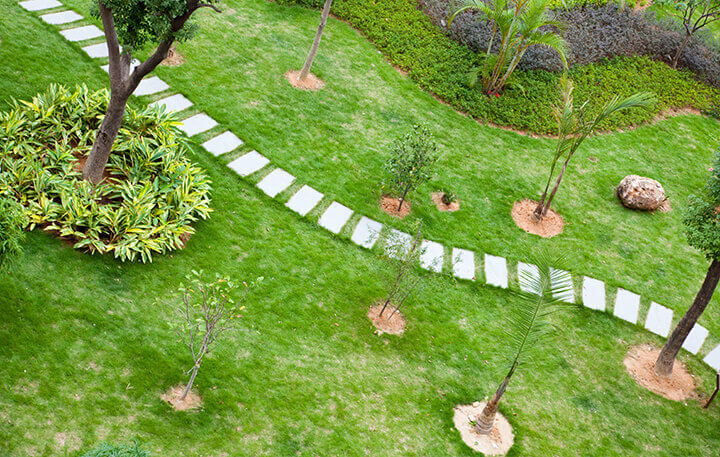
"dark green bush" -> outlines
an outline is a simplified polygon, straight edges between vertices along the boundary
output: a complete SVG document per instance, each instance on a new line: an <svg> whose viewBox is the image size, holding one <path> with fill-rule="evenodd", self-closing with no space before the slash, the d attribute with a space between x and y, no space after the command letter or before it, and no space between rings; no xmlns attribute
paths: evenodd
<svg viewBox="0 0 720 457"><path fill-rule="evenodd" d="M21 244L24 237L24 229L28 223L28 219L24 213L23 206L9 198L0 195L0 270L7 266L7 263L13 259L21 250Z"/></svg>
<svg viewBox="0 0 720 457"><path fill-rule="evenodd" d="M558 97L558 74L540 70L515 71L514 78L518 86L505 91L500 98L486 97L479 89L467 87L467 75L479 62L479 57L468 48L454 41L432 22L419 8L416 0L334 0L333 12L363 32L393 64L407 71L409 76L423 88L435 94L457 109L468 113L480 121L499 124L537 133L555 133L556 127L551 107ZM613 118L603 128L614 129L649 121L666 108L691 106L703 110L709 110L718 105L720 90L696 81L690 71L676 71L648 57L620 57L591 64L575 67L570 75L575 81L575 99L581 103L589 99L592 106L598 109L613 95L628 96L639 91L655 92L659 101L652 111L635 110ZM278 0L282 3L317 7L321 0Z"/></svg>
<svg viewBox="0 0 720 457"><path fill-rule="evenodd" d="M8 195L23 206L30 219L30 229L38 226L73 242L75 247L95 253L112 253L121 260L152 261L152 255L180 248L194 231L191 224L199 218L206 218L210 212L210 182L202 169L190 162L186 155L187 148L173 118L158 108L148 108L142 111L128 109L107 166L105 179L96 187L82 179L81 170L107 106L109 97L106 90L91 92L84 86L72 90L52 85L46 93L38 95L30 102L16 102L11 110L0 114L0 194Z"/></svg>
<svg viewBox="0 0 720 457"><path fill-rule="evenodd" d="M151 454L147 451L141 448L137 443L127 444L113 444L103 443L98 447L85 453L82 457L150 457Z"/></svg>

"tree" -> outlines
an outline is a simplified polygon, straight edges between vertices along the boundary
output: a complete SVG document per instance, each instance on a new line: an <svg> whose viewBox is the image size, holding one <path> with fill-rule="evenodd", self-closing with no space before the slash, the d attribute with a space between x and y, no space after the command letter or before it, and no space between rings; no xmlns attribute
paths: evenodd
<svg viewBox="0 0 720 457"><path fill-rule="evenodd" d="M306 79L309 74L320 44L321 39L325 28L332 4L332 0L326 0L321 15L321 20L311 47L309 54L297 79L302 82Z"/></svg>
<svg viewBox="0 0 720 457"><path fill-rule="evenodd" d="M679 46L671 62L672 68L676 68L681 54L695 33L709 24L720 19L720 0L655 0L654 4L663 8L681 21L685 33L685 37Z"/></svg>
<svg viewBox="0 0 720 457"><path fill-rule="evenodd" d="M378 315L382 317L387 307L394 307L388 319L398 312L407 299L415 293L420 282L420 277L411 278L410 272L419 265L420 257L423 253L422 244L422 222L417 223L417 231L415 236L409 246L405 243L403 239L389 239L386 250L388 262L393 273L393 280L388 290L388 294Z"/></svg>
<svg viewBox="0 0 720 457"><path fill-rule="evenodd" d="M388 184L393 192L399 197L398 212L400 211L408 194L432 177L431 170L438 158L437 151L437 145L432 134L425 126L416 125L410 132L395 141L391 150L391 156L386 164L386 170L390 176Z"/></svg>
<svg viewBox="0 0 720 457"><path fill-rule="evenodd" d="M512 75L528 48L532 46L544 46L556 50L565 68L567 68L567 44L557 31L563 25L552 19L548 11L549 0L476 0L462 0L460 6L451 15L448 21L448 29L459 14L470 10L478 12L482 20L490 21L491 33L483 64L471 73L471 86L475 85L479 75L481 76L484 90L487 95L499 94L509 82ZM497 54L493 54L496 36L500 36L497 46Z"/></svg>
<svg viewBox="0 0 720 457"><path fill-rule="evenodd" d="M679 322L664 345L655 363L654 370L656 375L667 378L671 376L675 359L686 338L709 303L720 279L720 215L718 209L720 205L720 150L715 154L714 165L710 169L711 173L704 187L701 192L690 197L690 202L683 215L683 222L689 244L704 253L706 257L710 262L705 278L691 306Z"/></svg>
<svg viewBox="0 0 720 457"><path fill-rule="evenodd" d="M218 0L126 0L98 0L96 14L100 16L104 29L109 56L110 102L89 156L83 168L83 178L97 185L101 180L113 145L120 129L128 100L145 76L151 72L166 58L171 47L177 41L181 41L189 38L195 30L194 24L188 22L192 15L200 8L209 7L219 11L214 5ZM149 44L157 45L155 51L143 62L132 69L133 53Z"/></svg>
<svg viewBox="0 0 720 457"><path fill-rule="evenodd" d="M21 251L22 247L21 243L24 238L24 229L29 223L28 217L24 214L24 207L10 198L0 196L0 271L6 267Z"/></svg>
<svg viewBox="0 0 720 457"><path fill-rule="evenodd" d="M568 286L569 273L563 270L555 269L551 271L547 253L538 253L535 260L539 274L534 275L529 272L523 272L519 278L521 290L530 292L512 291L518 299L512 309L511 327L507 334L514 348L514 355L510 364L509 370L492 397L474 423L474 429L478 434L487 435L491 433L500 401L507 388L512 377L518 368L529 355L540 348L542 341L554 335L555 329L548 319L551 315L563 307L568 306L559 298L565 295L572 286Z"/></svg>
<svg viewBox="0 0 720 457"><path fill-rule="evenodd" d="M547 182L539 203L534 211L534 217L538 220L542 219L547 213L558 190L570 160L587 137L594 132L603 121L615 113L635 107L650 107L654 102L654 96L649 93L638 93L623 99L615 96L603 106L599 113L593 113L589 107L587 101L578 108L574 107L572 94L573 88L572 80L563 75L561 83L562 106L554 106L553 111L558 124L558 139L556 149L553 157ZM554 186L548 194L558 163L564 159L563 164L556 178Z"/></svg>
<svg viewBox="0 0 720 457"><path fill-rule="evenodd" d="M178 322L173 326L189 350L193 359L193 366L185 373L191 377L179 401L183 401L191 390L200 367L204 358L209 352L212 344L223 334L229 330L236 330L239 314L245 307L237 305L231 296L237 288L236 284L226 277L216 276L214 281L210 282L204 281L202 272L193 271L186 278L189 283L180 285L178 289L181 301L179 306L170 304L177 312ZM240 303L244 300L250 287L244 282L245 287ZM263 278L258 278L259 283Z"/></svg>

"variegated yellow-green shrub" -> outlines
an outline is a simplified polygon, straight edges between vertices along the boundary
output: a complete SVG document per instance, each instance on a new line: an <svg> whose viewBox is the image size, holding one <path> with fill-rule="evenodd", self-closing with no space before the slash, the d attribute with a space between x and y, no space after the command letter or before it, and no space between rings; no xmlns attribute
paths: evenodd
<svg viewBox="0 0 720 457"><path fill-rule="evenodd" d="M29 229L40 227L73 242L75 247L94 253L110 253L122 260L152 261L152 256L181 248L194 230L191 223L210 214L210 181L203 170L187 158L187 146L175 120L159 108L149 108L139 111L128 109L108 164L105 178L96 188L82 179L81 166L91 149L94 136L109 102L107 90L92 92L82 85L73 90L54 85L46 92L28 101L15 102L9 111L0 114L0 194L8 195L23 206L29 219Z"/></svg>

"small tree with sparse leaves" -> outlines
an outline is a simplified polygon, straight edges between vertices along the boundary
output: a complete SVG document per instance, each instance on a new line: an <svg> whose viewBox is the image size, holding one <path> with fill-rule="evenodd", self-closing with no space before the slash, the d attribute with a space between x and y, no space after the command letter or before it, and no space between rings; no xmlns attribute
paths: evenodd
<svg viewBox="0 0 720 457"><path fill-rule="evenodd" d="M388 294L379 313L380 318L388 307L393 308L388 319L398 312L408 298L416 292L421 282L421 276L413 276L409 273L420 264L420 259L424 251L422 244L422 222L417 222L416 236L409 241L403 237L391 235L386 244L386 259L392 272L392 281L388 290Z"/></svg>
<svg viewBox="0 0 720 457"><path fill-rule="evenodd" d="M193 359L193 364L186 374L190 375L189 381L179 401L183 401L191 390L197 374L204 358L208 354L213 343L226 332L232 330L237 330L239 326L240 313L246 306L239 306L244 300L251 286L262 280L260 277L254 284L243 283L243 289L237 302L231 297L239 287L228 278L216 275L214 281L207 281L203 279L203 273L192 270L191 274L186 276L187 282L180 285L178 292L180 299L180 304L170 303L171 307L175 309L177 318L172 324L175 330L189 350Z"/></svg>
<svg viewBox="0 0 720 457"><path fill-rule="evenodd" d="M720 19L720 0L654 0L653 5L663 8L671 15L675 17L681 22L685 35L683 40L678 47L672 59L671 64L672 68L676 68L682 52L686 47L694 34L708 25Z"/></svg>
<svg viewBox="0 0 720 457"><path fill-rule="evenodd" d="M410 132L395 141L391 150L391 156L386 164L386 169L389 176L387 184L391 191L399 198L398 211L399 212L408 194L432 177L432 169L438 158L437 145L433 136L427 127L416 124Z"/></svg>

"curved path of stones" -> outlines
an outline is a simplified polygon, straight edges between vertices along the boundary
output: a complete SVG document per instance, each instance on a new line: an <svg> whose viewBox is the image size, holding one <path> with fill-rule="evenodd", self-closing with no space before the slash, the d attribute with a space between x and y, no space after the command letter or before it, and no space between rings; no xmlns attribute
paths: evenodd
<svg viewBox="0 0 720 457"><path fill-rule="evenodd" d="M322 203L325 198L323 193L306 184L300 187L285 203L288 208L307 219L314 208L323 208L317 221L320 226L337 235L348 234L353 243L370 250L382 239L386 246L409 246L412 239L411 235L383 225L379 222L362 215L355 216L352 209L336 201ZM486 253L482 254L464 249L446 247L434 241L423 240L422 247L421 267L437 273L443 272L443 264L457 278L470 281L484 280L486 284L502 288L510 288L508 259ZM641 314L641 296L618 287L613 301L607 292L605 282L585 276L575 278L569 273L554 276L565 284L556 284L566 291L560 298L571 303L581 302L586 307L600 311L610 311L611 304L614 316L636 325ZM85 18L79 14L66 8L58 0L27 0L19 3L22 8L37 13L44 22L58 27L61 35L68 41L78 43L82 50L94 59L105 59L108 55L106 42L83 45L103 37L103 31L94 25L81 25L75 24ZM179 128L192 137L219 126L218 122L206 114L182 115L194 104L180 93L171 94L169 85L155 75L142 81L133 95L140 96L159 94L164 97L150 104L164 106L166 110L176 112L182 122ZM270 197L275 198L296 182L296 178L285 170L275 167L268 158L253 150L230 162L227 166L243 178L271 170L256 183L257 187ZM644 328L666 339L671 329L674 317L672 310L652 301L645 315ZM234 151L245 143L232 132L227 130L202 143L203 148L217 157ZM682 346L694 355L699 353L710 332L697 323ZM704 356L703 361L715 370L720 372L720 343ZM537 266L519 261L516 266L518 277L523 274L538 275ZM101 68L108 70L108 64Z"/></svg>

